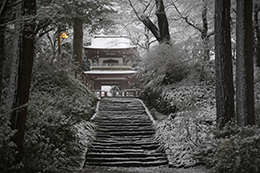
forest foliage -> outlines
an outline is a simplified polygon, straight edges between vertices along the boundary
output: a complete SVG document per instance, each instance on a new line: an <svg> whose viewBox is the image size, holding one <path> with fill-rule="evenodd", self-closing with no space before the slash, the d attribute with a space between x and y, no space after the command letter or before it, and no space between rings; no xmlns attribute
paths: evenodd
<svg viewBox="0 0 260 173"><path fill-rule="evenodd" d="M84 155L88 146L90 141L94 138L94 125L88 121L95 111L95 105L97 101L97 97L84 85L79 80L75 79L64 69L57 64L51 63L45 60L38 60L34 62L33 76L31 86L30 100L28 104L28 116L26 124L26 130L23 155L24 153L23 165L19 165L24 172L68 172L79 169L84 161ZM8 120L3 111L1 114L1 134L5 137L1 138L1 143L0 148L1 158L0 170L4 172L16 169L9 164L13 162L15 151L15 146L11 139L13 132L8 125Z"/></svg>
<svg viewBox="0 0 260 173"><path fill-rule="evenodd" d="M166 152L171 166L176 167L187 167L197 165L196 161L193 157L194 152L197 151L199 145L213 136L210 132L215 123L215 96L213 80L214 82L214 64L211 62L205 62L201 59L191 59L188 53L182 50L180 45L160 45L153 49L144 62L141 70L145 80L141 97L145 100L148 105L157 109L157 111L169 117L158 122L157 127L157 139L162 142L162 145ZM170 62L166 65L169 67L165 66L165 62Z"/></svg>
<svg viewBox="0 0 260 173"><path fill-rule="evenodd" d="M71 59L72 45L68 42L61 45L63 60L57 63L57 39L61 30L67 31L72 29L74 19L80 17L85 23L86 30L93 33L97 29L99 33L116 33L109 19L117 19L117 21L138 46L143 47L148 51L139 68L139 74L142 80L142 97L148 105L155 108L160 112L168 116L165 120L158 121L156 138L160 141L167 154L171 166L178 167L187 167L199 164L205 164L211 167L214 172L259 172L259 130L258 126L252 126L239 127L231 123L227 124L222 130L216 129L215 92L215 66L213 61L209 60L214 56L213 31L214 15L213 0L193 1L189 0L179 1L165 1L165 12L168 16L169 26L169 31L172 36L170 44L155 44L155 39L147 29L137 21L135 14L122 1L114 0L112 4L116 4L116 7L110 8L105 0L95 1L71 0L61 1L39 0L36 19L36 47L30 98L29 103L23 106L28 106L27 126L24 143L23 164L15 165L25 172L68 172L80 168L84 159L83 156L89 142L93 137L95 127L87 121L93 113L97 98L83 85L77 80L73 79L70 67L74 67L74 63ZM14 165L16 147L12 139L16 131L10 128L10 120L4 106L9 88L9 79L11 62L14 31L13 28L15 9L8 11L12 19L7 25L0 25L7 27L4 33L5 43L5 54L3 69L3 87L1 95L0 124L0 171L6 172L16 169ZM155 1L144 1L135 0L135 8L150 18L153 23L157 22ZM259 126L260 108L260 79L259 68L255 67L254 76L256 121ZM231 25L232 44L235 45L235 12L232 0ZM115 17L113 11L125 15L119 19ZM259 39L253 38L257 45Z"/></svg>
<svg viewBox="0 0 260 173"><path fill-rule="evenodd" d="M254 126L245 126L249 124L240 115L231 120L235 123L229 123L222 129L217 128L218 124L216 120L219 115L216 111L216 97L221 98L226 98L226 96L216 90L217 86L215 86L216 81L224 81L225 76L219 76L216 80L215 73L217 71L224 71L227 63L225 62L219 66L207 59L203 58L205 61L201 61L203 55L200 57L193 56L192 46L188 47L175 42L171 45L160 45L154 48L144 62L140 70L145 79L143 85L143 91L142 96L150 106L154 107L160 112L168 115L168 118L158 123L158 138L162 143L168 156L171 165L177 167L185 166L183 167L193 166L197 164L204 164L212 166L212 170L218 172L259 172L259 159L251 152L259 152L258 136L253 134L258 134L258 124ZM243 100L245 105L255 106L257 123L259 123L259 86L258 81L259 71L259 67L255 67L254 85L249 80L241 82L248 87L247 90L242 92L239 87L241 83L239 74L247 70L251 73L246 79L252 79L253 50L252 39L249 40L242 40L242 43L250 46L237 45L237 56L230 46L228 52L231 59L227 60L226 54L221 56L224 60L228 61L231 67L234 66L237 70L233 78L233 71L229 69L231 74L227 81L232 83L234 78L236 81L236 86L231 88L237 92L245 95L237 95L236 100L237 108L242 106L238 101ZM231 28L222 26L222 30L229 34L229 44L235 39L234 30L236 27L236 38L245 38L243 34L251 36L254 30L238 29L241 23L240 19L244 18L240 15L236 15L237 27L231 23ZM182 19L189 25L196 28L189 20L189 16L182 15L176 4L173 4ZM244 58L248 60L247 66L240 61L232 64L231 52L237 60ZM239 4L243 1L237 1L240 6L236 9L241 11L241 7L249 9L251 5ZM202 12L202 16L203 24L207 24L207 14ZM211 51L210 47L206 46L199 52ZM252 22L245 23L241 25L251 28ZM235 124L242 121L245 127L239 127ZM219 5L224 3L215 0L215 6ZM241 49L246 50L243 54L246 58L241 56ZM214 31L207 36L202 38L205 42L207 37L214 33ZM227 24L235 17L231 14L232 18L227 20ZM243 15L249 18L252 12ZM225 83L221 84L220 89L225 88ZM223 42L214 42L219 46ZM229 109L228 104L225 104L225 109ZM251 97L250 102L245 99ZM245 111L243 116L248 117ZM203 154L206 149L209 152ZM235 6L231 5L232 11ZM247 92L252 95L246 96ZM253 120L254 115L250 114L251 116ZM255 38L255 42L260 41ZM258 56L254 56L256 61ZM244 65L244 69L239 68ZM254 112L251 107L250 112ZM249 74L243 74L244 77ZM230 94L232 98L235 95ZM256 8L258 4L254 4ZM219 24L223 24L223 20ZM247 132L251 131L251 135ZM230 16L229 11L227 16ZM238 115L242 112L237 112ZM229 135L230 132L234 135ZM232 141L236 142L233 145ZM215 47L219 50L221 48ZM254 94L256 98L253 99ZM215 55L216 58L220 57ZM248 65L250 60L250 66Z"/></svg>
<svg viewBox="0 0 260 173"><path fill-rule="evenodd" d="M140 73L143 77L143 88L141 96L150 107L156 108L157 111L167 116L162 120L157 119L157 132L156 137L161 143L168 156L170 165L174 167L188 167L200 164L205 164L210 167L213 172L237 172L237 170L257 172L260 161L256 153L260 152L259 143L258 126L253 126L239 127L234 124L229 124L222 130L216 129L215 88L215 64L211 61L205 62L200 59L189 59L189 54L178 45L173 45L160 45L151 50L151 52L140 67ZM259 94L260 90L259 72L259 68L255 66L255 101L257 125L259 125L259 119L260 115L259 108ZM169 61L169 65L164 63Z"/></svg>

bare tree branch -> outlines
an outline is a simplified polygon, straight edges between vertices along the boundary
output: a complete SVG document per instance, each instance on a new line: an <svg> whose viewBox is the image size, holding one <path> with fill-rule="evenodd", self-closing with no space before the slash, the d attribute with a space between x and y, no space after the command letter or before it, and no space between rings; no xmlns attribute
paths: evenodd
<svg viewBox="0 0 260 173"><path fill-rule="evenodd" d="M172 4L176 10L177 12L180 16L180 18L184 19L187 24L191 26L195 29L199 31L200 32L202 32L202 28L199 27L192 23L188 20L188 16L183 16L179 9L178 8L175 4L176 3L172 3Z"/></svg>
<svg viewBox="0 0 260 173"><path fill-rule="evenodd" d="M47 33L48 33L56 28L53 28L55 27L51 28L47 30L44 31L37 36L41 37Z"/></svg>
<svg viewBox="0 0 260 173"><path fill-rule="evenodd" d="M129 4L132 8L138 19L141 21L141 20L138 13L137 12L134 6L133 5L133 4L131 0L128 0Z"/></svg>
<svg viewBox="0 0 260 173"><path fill-rule="evenodd" d="M215 33L215 31L213 31L208 34L207 35L208 38L214 35Z"/></svg>
<svg viewBox="0 0 260 173"><path fill-rule="evenodd" d="M145 7L143 11L143 13L145 13L147 9L148 9L152 2L152 0L151 2L150 0L148 4L143 3L145 2L140 1Z"/></svg>
<svg viewBox="0 0 260 173"><path fill-rule="evenodd" d="M131 0L128 0L129 3L132 8L133 8L134 12L139 20L149 29L156 38L159 43L163 43L164 42L168 44L170 41L169 27L167 18L164 7L163 0L155 0L156 10L155 14L156 14L158 21L158 27L151 21L147 15L143 13L143 14L139 16L139 15L134 7L134 6ZM151 3L150 1L149 5ZM148 8L147 5L146 7Z"/></svg>
<svg viewBox="0 0 260 173"><path fill-rule="evenodd" d="M136 10L131 0L128 0L129 3L137 17L147 28L151 31L158 41L160 40L161 42L160 35L160 34L159 30L155 24L144 14L143 13L140 17Z"/></svg>
<svg viewBox="0 0 260 173"><path fill-rule="evenodd" d="M160 43L161 39L161 38L159 29L157 27L146 15L142 14L140 17L140 19L143 23L153 34Z"/></svg>
<svg viewBox="0 0 260 173"><path fill-rule="evenodd" d="M20 0L18 1L8 5L7 8L9 8L17 5L23 2L25 0Z"/></svg>
<svg viewBox="0 0 260 173"><path fill-rule="evenodd" d="M0 12L0 16L2 16L7 5L8 1L9 0L4 0L4 1L1 6Z"/></svg>

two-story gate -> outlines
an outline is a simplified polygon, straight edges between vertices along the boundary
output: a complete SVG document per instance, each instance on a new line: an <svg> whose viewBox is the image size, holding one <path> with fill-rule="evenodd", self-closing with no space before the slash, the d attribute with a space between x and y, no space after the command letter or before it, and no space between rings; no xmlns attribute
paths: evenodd
<svg viewBox="0 0 260 173"><path fill-rule="evenodd" d="M132 45L131 40L123 36L113 36L94 36L91 41L89 45L84 47L86 55L90 63L89 71L85 71L85 73L91 81L91 89L94 91L101 91L102 86L108 86L106 85L114 86L118 86L120 91L125 91L139 87L138 84L139 80L136 76L137 72L133 70L132 64L136 59L136 47ZM123 92L121 92L121 95L124 96Z"/></svg>

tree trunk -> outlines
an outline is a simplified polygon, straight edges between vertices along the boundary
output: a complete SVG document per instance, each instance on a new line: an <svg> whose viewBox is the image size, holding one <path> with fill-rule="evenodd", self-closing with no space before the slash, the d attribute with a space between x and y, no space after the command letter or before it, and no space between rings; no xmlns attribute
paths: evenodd
<svg viewBox="0 0 260 173"><path fill-rule="evenodd" d="M6 105L7 103L6 108L7 112L11 112L10 119L10 124L12 129L16 128L17 112L16 108L19 107L18 100L18 79L20 72L20 60L22 49L22 13L23 7L21 3L16 5L15 27L14 32L14 34L13 51L11 69L10 74L10 78L8 95Z"/></svg>
<svg viewBox="0 0 260 173"><path fill-rule="evenodd" d="M155 0L156 6L156 15L158 19L158 27L144 14L143 14L139 17L133 6L132 6L136 14L141 22L149 29L160 44L164 43L169 44L170 44L170 39L169 27L167 17L165 12L165 8L163 2L163 0ZM129 0L130 4L132 3Z"/></svg>
<svg viewBox="0 0 260 173"><path fill-rule="evenodd" d="M217 120L217 124L219 128L223 128L227 122L231 121L234 117L234 96L233 83L232 60L231 46L230 25L230 0L215 0L215 52L216 74L216 104Z"/></svg>
<svg viewBox="0 0 260 173"><path fill-rule="evenodd" d="M159 43L163 40L161 40L160 32L156 25L145 15L144 14L140 16L140 19L143 24L150 30L156 39Z"/></svg>
<svg viewBox="0 0 260 173"><path fill-rule="evenodd" d="M3 83L3 65L5 54L5 23L4 14L6 10L7 0L0 0L0 46L1 44L0 49L0 105L2 100Z"/></svg>
<svg viewBox="0 0 260 173"><path fill-rule="evenodd" d="M158 19L158 25L160 33L160 41L161 39L160 43L163 43L170 44L170 38L169 27L167 17L165 12L165 8L163 2L163 0L155 0L156 4L156 15Z"/></svg>
<svg viewBox="0 0 260 173"><path fill-rule="evenodd" d="M83 42L83 23L80 19L76 18L75 20L74 18L74 31L73 44L73 48L74 56L75 60L79 63L79 67L82 68L82 58Z"/></svg>
<svg viewBox="0 0 260 173"><path fill-rule="evenodd" d="M202 18L203 25L203 29L201 31L201 36L203 44L203 58L206 62L207 61L210 59L209 52L209 44L208 29L207 12L207 0L203 0Z"/></svg>
<svg viewBox="0 0 260 173"><path fill-rule="evenodd" d="M260 31L259 26L260 28L259 24L258 20L259 20L258 16L260 9L259 5L257 4L255 4L254 9L254 21L255 25L254 29L255 35L255 40L254 38L255 44L254 44L255 46L255 50L254 48L255 52L256 64L259 68L260 66Z"/></svg>
<svg viewBox="0 0 260 173"><path fill-rule="evenodd" d="M0 15L0 46L1 44L0 49L0 104L2 103L1 100L2 102L2 98L3 82L3 65L5 54L5 29L4 20Z"/></svg>
<svg viewBox="0 0 260 173"><path fill-rule="evenodd" d="M252 0L237 0L237 11L236 32L236 36L237 44L236 51L237 49L236 58L236 108L237 122L239 126L250 125L255 125L254 106L254 95L253 72L253 40L252 17Z"/></svg>
<svg viewBox="0 0 260 173"><path fill-rule="evenodd" d="M33 18L36 12L36 0L24 0L24 2L17 5L18 9L17 10L17 19L16 17L17 23L16 28L17 34L14 36L18 39L14 48L16 52L13 60L10 83L11 92L10 90L11 102L11 107L9 107L11 111L11 125L12 129L18 130L14 137L14 141L17 146L17 155L15 159L15 163L18 164L22 161L22 153L24 137L27 111L27 104L29 99L29 95L31 76L33 62L34 50L34 38L35 22ZM21 15L27 18L23 22L23 26L20 20Z"/></svg>

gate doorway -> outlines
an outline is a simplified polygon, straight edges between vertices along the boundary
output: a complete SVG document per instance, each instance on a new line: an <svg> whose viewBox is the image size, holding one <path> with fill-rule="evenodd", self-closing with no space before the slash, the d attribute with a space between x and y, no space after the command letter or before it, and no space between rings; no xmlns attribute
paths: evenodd
<svg viewBox="0 0 260 173"><path fill-rule="evenodd" d="M106 93L106 96L109 97L116 97L121 96L121 86L119 85L101 85L101 89L102 93Z"/></svg>

